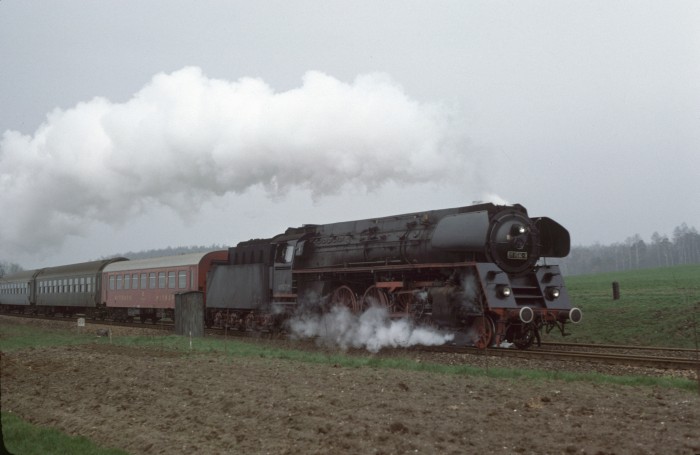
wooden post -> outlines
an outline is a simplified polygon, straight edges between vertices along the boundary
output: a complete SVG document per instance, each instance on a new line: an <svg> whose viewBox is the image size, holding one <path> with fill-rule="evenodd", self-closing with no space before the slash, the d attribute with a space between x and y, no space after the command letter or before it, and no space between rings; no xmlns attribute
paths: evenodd
<svg viewBox="0 0 700 455"><path fill-rule="evenodd" d="M619 282L615 281L616 282L612 282L613 300L619 300L620 298L620 293Z"/></svg>

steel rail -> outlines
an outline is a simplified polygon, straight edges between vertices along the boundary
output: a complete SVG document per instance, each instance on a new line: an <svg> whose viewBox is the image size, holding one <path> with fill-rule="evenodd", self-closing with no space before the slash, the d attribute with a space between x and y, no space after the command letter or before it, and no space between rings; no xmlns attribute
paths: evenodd
<svg viewBox="0 0 700 455"><path fill-rule="evenodd" d="M639 355L586 352L582 351L548 350L544 349L522 350L507 348L495 348L479 349L471 347L437 346L439 347L422 347L418 349L432 352L453 353L465 353L473 355L487 355L530 359L572 361L606 363L610 364L680 370L700 370L700 360L696 359Z"/></svg>
<svg viewBox="0 0 700 455"><path fill-rule="evenodd" d="M543 347L581 348L602 349L638 350L639 351L657 351L661 352L668 351L668 352L691 353L699 352L696 348L683 348L663 347L651 346L629 345L616 345L608 344L586 343L569 343L547 342L542 342Z"/></svg>
<svg viewBox="0 0 700 455"><path fill-rule="evenodd" d="M61 317L49 316L41 314L37 315L16 313L0 313L0 316L8 316L20 318L59 322L76 324L79 317L83 317L86 324L102 325L119 327L152 329L163 330L171 330L174 328L174 324L170 322L162 322L160 321L154 324L143 322L123 322L108 320L92 319L85 316L80 316L76 315L69 317Z"/></svg>

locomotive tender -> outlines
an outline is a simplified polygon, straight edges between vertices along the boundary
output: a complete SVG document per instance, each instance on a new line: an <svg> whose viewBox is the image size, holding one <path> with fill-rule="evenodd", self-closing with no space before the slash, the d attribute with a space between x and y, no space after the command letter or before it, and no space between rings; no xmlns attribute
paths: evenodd
<svg viewBox="0 0 700 455"><path fill-rule="evenodd" d="M294 228L272 238L249 240L223 251L131 261L120 258L34 270L0 278L0 308L26 312L70 315L81 314L95 318L152 320L173 318L174 294L189 291L204 292L207 325L260 330L281 330L288 318L308 311L320 313L340 304L356 314L375 304L386 308L391 318L407 318L419 323L455 332L455 342L483 347L508 341L523 349L538 341L542 330L558 329L565 336L565 324L581 322L582 312L571 305L559 267L543 263L546 257L565 257L570 251L569 231L548 217L530 218L522 205L500 206L491 203L378 218Z"/></svg>
<svg viewBox="0 0 700 455"><path fill-rule="evenodd" d="M572 307L558 266L541 264L540 259L548 257L565 257L570 251L569 231L549 218L530 218L522 205L500 206L488 203L471 206L414 213L380 218L292 228L273 238L246 241L229 250L229 263L212 268L207 287L207 320L216 322L272 328L285 318L279 316L305 308L321 312L335 305L344 305L357 314L372 304L385 306L392 317L402 317L457 332L462 343L483 347L508 341L523 349L531 346L542 330L559 329L563 335L566 323L579 323L583 315L579 309Z"/></svg>

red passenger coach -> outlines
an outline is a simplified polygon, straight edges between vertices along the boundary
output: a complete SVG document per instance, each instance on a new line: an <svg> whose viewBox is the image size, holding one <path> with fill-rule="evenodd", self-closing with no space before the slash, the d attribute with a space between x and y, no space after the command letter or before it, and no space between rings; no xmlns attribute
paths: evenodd
<svg viewBox="0 0 700 455"><path fill-rule="evenodd" d="M163 318L174 318L174 310L175 294L190 291L199 291L206 292L206 284L207 274L213 263L228 261L228 250L221 250L202 253L197 253L112 263L104 268L102 280L102 301L111 317L117 320L132 320L138 317L143 322L149 319L154 323Z"/></svg>

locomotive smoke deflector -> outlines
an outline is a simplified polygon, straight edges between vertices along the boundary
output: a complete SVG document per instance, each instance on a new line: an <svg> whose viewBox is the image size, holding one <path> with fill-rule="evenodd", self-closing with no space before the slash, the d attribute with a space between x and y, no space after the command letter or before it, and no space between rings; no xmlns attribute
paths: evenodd
<svg viewBox="0 0 700 455"><path fill-rule="evenodd" d="M570 236L568 230L550 218L544 217L531 219L540 234L540 243L541 241L540 254L543 257L566 257L570 251Z"/></svg>

